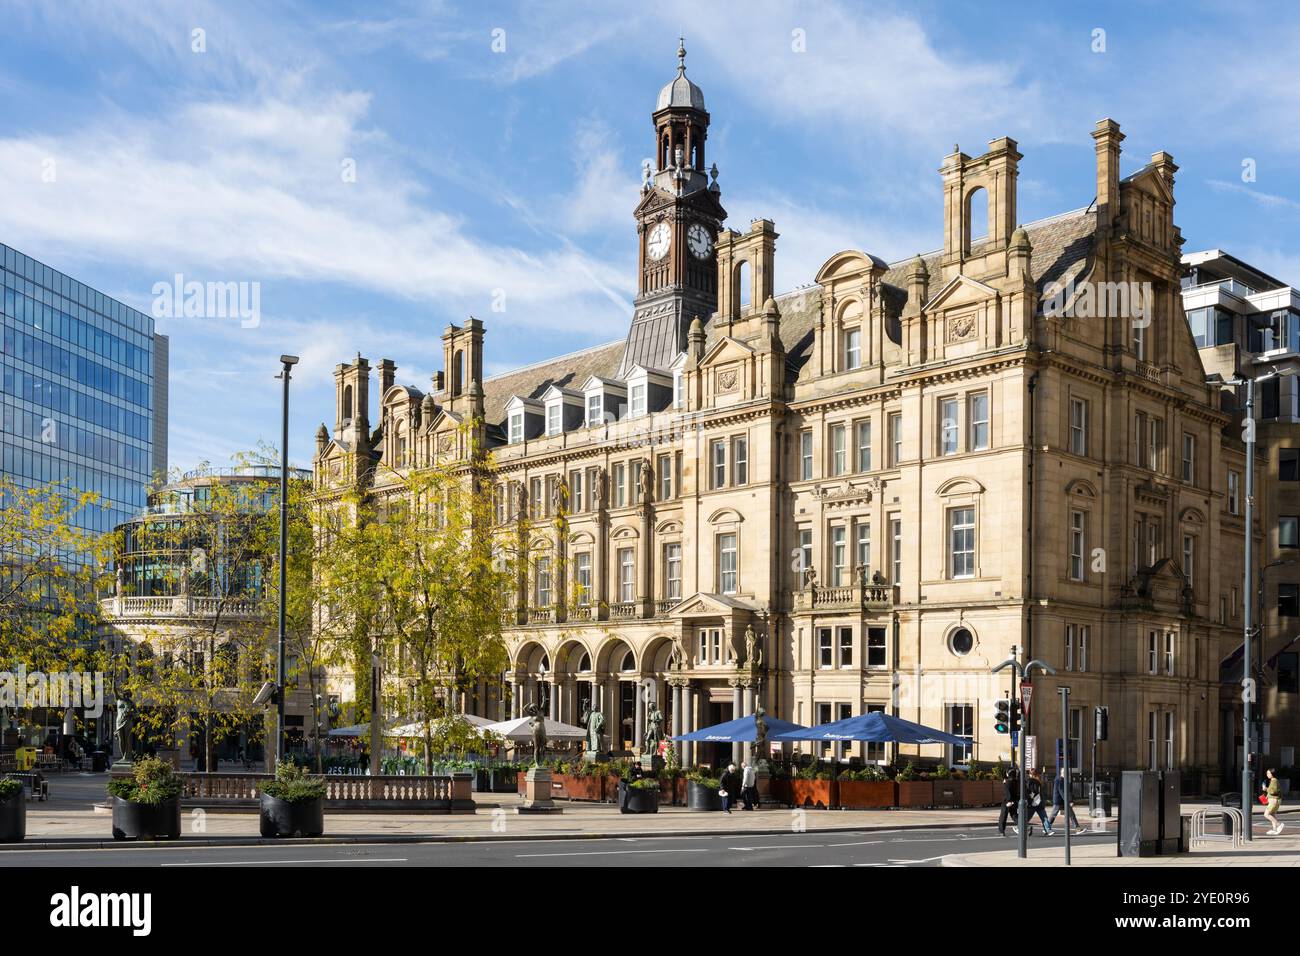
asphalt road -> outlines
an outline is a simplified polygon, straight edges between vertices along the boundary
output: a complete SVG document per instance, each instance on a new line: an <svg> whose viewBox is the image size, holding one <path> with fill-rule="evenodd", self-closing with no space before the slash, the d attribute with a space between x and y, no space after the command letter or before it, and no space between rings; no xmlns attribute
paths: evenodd
<svg viewBox="0 0 1300 956"><path fill-rule="evenodd" d="M0 867L76 866L198 868L232 866L317 866L334 867L377 866L540 866L544 867L627 866L703 867L712 866L845 866L872 867L937 866L945 854L984 852L1015 848L1014 836L999 837L992 826L957 829L841 831L826 833L547 840L540 839L406 844L258 846L234 847L119 848L71 851L56 850L0 851ZM1076 842L1115 841L1114 833L1075 835ZM1028 847L1060 844L1064 837L1031 836Z"/></svg>

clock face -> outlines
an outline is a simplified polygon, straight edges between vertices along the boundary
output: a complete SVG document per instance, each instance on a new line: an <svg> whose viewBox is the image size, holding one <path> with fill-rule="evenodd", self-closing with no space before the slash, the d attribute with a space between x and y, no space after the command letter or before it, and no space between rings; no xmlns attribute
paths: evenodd
<svg viewBox="0 0 1300 956"><path fill-rule="evenodd" d="M691 226L687 234L687 241L689 249L697 259L706 259L711 253L713 246L713 240L707 228L703 224L697 223Z"/></svg>
<svg viewBox="0 0 1300 956"><path fill-rule="evenodd" d="M647 243L647 252L651 260L661 260L668 251L671 240L670 226L665 222L660 222L651 229Z"/></svg>

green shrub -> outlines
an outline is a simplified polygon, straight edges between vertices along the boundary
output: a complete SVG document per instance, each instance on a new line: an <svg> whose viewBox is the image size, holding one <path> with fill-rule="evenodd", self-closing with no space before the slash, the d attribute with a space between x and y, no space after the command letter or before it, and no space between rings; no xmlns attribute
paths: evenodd
<svg viewBox="0 0 1300 956"><path fill-rule="evenodd" d="M262 792L270 797L290 803L306 802L325 797L326 789L325 782L311 778L306 770L289 762L282 762L277 765L275 779L262 786Z"/></svg>
<svg viewBox="0 0 1300 956"><path fill-rule="evenodd" d="M643 790L651 790L658 791L659 787L659 782L657 778L653 777L647 777L630 782L628 785L630 789Z"/></svg>
<svg viewBox="0 0 1300 956"><path fill-rule="evenodd" d="M909 760L897 773L896 780L902 782L913 781L918 779L918 774L912 761Z"/></svg>
<svg viewBox="0 0 1300 956"><path fill-rule="evenodd" d="M936 779L948 779L953 775L947 764L940 762L929 775Z"/></svg>
<svg viewBox="0 0 1300 956"><path fill-rule="evenodd" d="M0 800L6 800L10 799L16 794L21 793L23 788L23 784L21 780L9 777L0 778Z"/></svg>
<svg viewBox="0 0 1300 956"><path fill-rule="evenodd" d="M867 766L855 771L850 771L841 775L841 779L857 782L884 781L891 778L879 766Z"/></svg>
<svg viewBox="0 0 1300 956"><path fill-rule="evenodd" d="M135 803L155 805L180 797L181 781L175 774L170 763L157 758L142 758L134 763L131 777L110 779L106 788L110 795Z"/></svg>
<svg viewBox="0 0 1300 956"><path fill-rule="evenodd" d="M721 781L720 776L710 776L706 770L702 769L695 769L687 773L687 780L709 789L716 790L720 789L721 785Z"/></svg>

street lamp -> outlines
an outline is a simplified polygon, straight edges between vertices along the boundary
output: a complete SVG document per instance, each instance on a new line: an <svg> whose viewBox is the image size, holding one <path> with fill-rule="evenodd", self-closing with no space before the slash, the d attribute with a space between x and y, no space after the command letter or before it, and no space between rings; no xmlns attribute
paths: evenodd
<svg viewBox="0 0 1300 956"><path fill-rule="evenodd" d="M1244 428L1246 452L1246 490L1243 585L1242 590L1244 609L1243 620L1243 674L1242 681L1243 721L1241 809L1243 820L1243 835L1246 840L1253 840L1253 820L1250 725L1256 689L1252 673L1252 620L1254 584L1253 560L1254 498L1253 492L1255 451L1254 389L1256 383L1268 381L1281 376L1295 374L1295 368L1273 369L1260 376L1230 379L1225 383L1234 386L1246 385Z"/></svg>
<svg viewBox="0 0 1300 956"><path fill-rule="evenodd" d="M281 355L282 371L279 377L283 384L280 492L279 501L279 591L278 624L277 707L275 752L277 764L283 759L284 745L284 724L286 677L286 612L287 560L288 492L289 390L292 368L300 359L293 355Z"/></svg>
<svg viewBox="0 0 1300 956"><path fill-rule="evenodd" d="M1019 795L1017 811L1018 844L1017 853L1019 859L1027 858L1027 840L1029 825L1027 814L1026 782L1027 776L1027 726L1022 726L1019 732ZM1055 669L1036 658L1023 665L1018 660L1020 648L1012 646L1012 657L991 669L991 673L997 673L1008 667L1012 668L1015 683L1013 689L1010 705L1014 713L1016 701L1020 699L1024 682L1031 679L1033 671L1038 670L1050 675L1055 675Z"/></svg>

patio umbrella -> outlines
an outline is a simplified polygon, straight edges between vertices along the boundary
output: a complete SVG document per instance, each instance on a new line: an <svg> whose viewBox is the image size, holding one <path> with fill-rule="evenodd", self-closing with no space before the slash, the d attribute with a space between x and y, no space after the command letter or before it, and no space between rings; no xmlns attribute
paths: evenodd
<svg viewBox="0 0 1300 956"><path fill-rule="evenodd" d="M513 719L485 725L483 729L491 732L511 741L532 743L532 734L529 724L531 717L521 717ZM547 741L583 740L586 736L586 732L583 728L546 718L545 723Z"/></svg>
<svg viewBox="0 0 1300 956"><path fill-rule="evenodd" d="M712 742L717 743L738 743L755 742L758 738L757 724L755 715L749 715L669 739L677 741ZM806 729L799 725L765 715L768 741L781 739L780 735Z"/></svg>
<svg viewBox="0 0 1300 956"><path fill-rule="evenodd" d="M424 733L424 724L420 720L395 727L386 732L385 736L392 737L422 737ZM491 719L469 714L459 714L454 716L462 718L474 729L481 729L493 723ZM438 728L442 722L450 718L440 717L430 721L431 728Z"/></svg>
<svg viewBox="0 0 1300 956"><path fill-rule="evenodd" d="M328 737L335 738L351 738L368 736L369 732L368 724L361 724L343 727L333 729L328 732Z"/></svg>
<svg viewBox="0 0 1300 956"><path fill-rule="evenodd" d="M893 742L916 744L948 744L965 747L970 745L969 739L879 712L874 712L847 718L815 727L774 734L774 739L781 741L848 741Z"/></svg>

